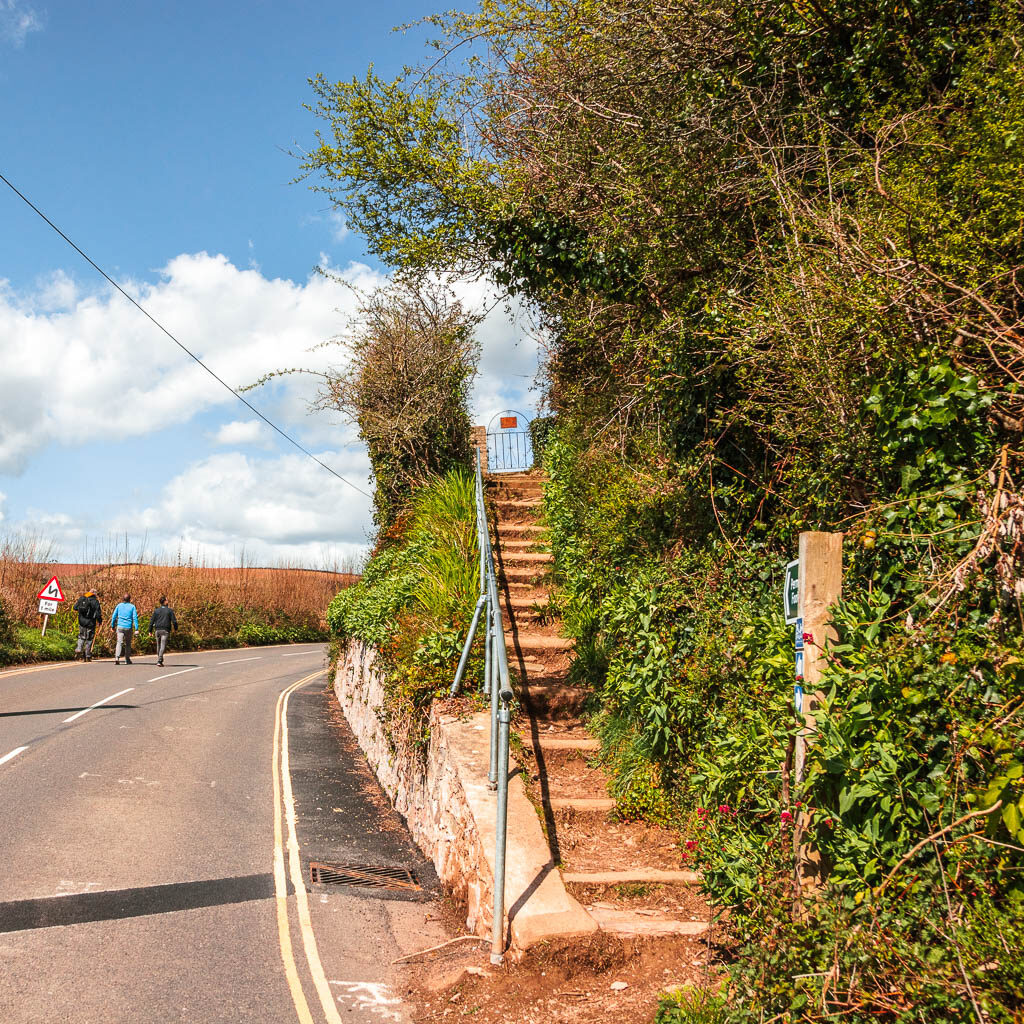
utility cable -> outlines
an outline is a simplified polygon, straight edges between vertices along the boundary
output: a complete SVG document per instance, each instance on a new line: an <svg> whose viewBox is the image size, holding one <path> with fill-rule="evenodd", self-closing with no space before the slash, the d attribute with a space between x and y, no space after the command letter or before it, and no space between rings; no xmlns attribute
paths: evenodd
<svg viewBox="0 0 1024 1024"><path fill-rule="evenodd" d="M0 172L0 180L5 184L95 270L175 344L253 413L292 445L335 477L366 497L373 496L341 475L271 420L224 380L181 342L101 267L92 259L28 198Z"/></svg>

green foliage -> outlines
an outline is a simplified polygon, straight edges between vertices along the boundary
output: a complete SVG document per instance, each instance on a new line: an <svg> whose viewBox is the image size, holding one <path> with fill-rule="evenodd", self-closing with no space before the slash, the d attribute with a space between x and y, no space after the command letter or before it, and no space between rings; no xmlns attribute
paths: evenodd
<svg viewBox="0 0 1024 1024"><path fill-rule="evenodd" d="M1024 261L1024 10L1018 0L824 4L637 0L561 5L505 0L435 19L452 54L473 47L471 61L432 65L421 103L412 77L366 85L382 130L368 159L348 140L346 173L358 189L371 181L388 222L370 242L405 266L487 267L535 308L547 331L546 398L557 424L539 448L550 477L544 497L566 627L576 641L573 682L593 688L597 727L623 813L675 821L736 941L728 1006L711 1019L878 1022L1021 1019L1020 957L997 936L1019 936L1024 684L1017 671L1024 623L1024 506L1018 489L1024 416L1021 279ZM794 742L792 639L778 608L782 569L806 529L845 532L844 603L805 781L798 790L788 759ZM803 918L793 914L794 827L821 849L825 879ZM700 1019L682 999L662 1004L661 1021ZM419 138L437 140L436 157L417 149Z"/></svg>
<svg viewBox="0 0 1024 1024"><path fill-rule="evenodd" d="M472 331L481 316L467 313L447 288L433 280L405 277L364 297L349 340L346 367L328 371L319 401L320 407L337 409L358 424L360 438L365 442L376 482L374 497L375 520L381 531L388 531L415 488L455 467L470 467L469 390L480 352Z"/></svg>
<svg viewBox="0 0 1024 1024"><path fill-rule="evenodd" d="M379 666L385 673L389 703L381 712L393 742L423 744L430 703L450 687L479 591L474 478L463 471L453 471L414 492L408 510L380 544L358 583L337 594L327 612L329 626L341 644L356 640L376 649ZM481 667L475 653L467 673L478 674Z"/></svg>
<svg viewBox="0 0 1024 1024"><path fill-rule="evenodd" d="M59 632L48 630L44 637L39 630L27 627L16 627L17 643L12 653L11 661L40 660L67 660L73 658L75 641Z"/></svg>
<svg viewBox="0 0 1024 1024"><path fill-rule="evenodd" d="M491 164L466 152L464 134L451 107L459 97L433 76L413 83L404 77L389 83L374 74L371 67L364 78L330 84L322 74L309 81L318 100L312 111L330 127L329 139L317 131L317 144L302 158L302 172L322 182L313 186L345 210L348 223L368 240L371 252L387 261L413 270L447 265L469 235L489 203Z"/></svg>
<svg viewBox="0 0 1024 1024"><path fill-rule="evenodd" d="M254 646L327 641L327 634L324 630L305 624L272 626L254 622L242 624L235 637L239 646Z"/></svg>
<svg viewBox="0 0 1024 1024"><path fill-rule="evenodd" d="M729 1018L724 999L716 994L703 990L689 989L665 994L661 997L654 1024L728 1024Z"/></svg>
<svg viewBox="0 0 1024 1024"><path fill-rule="evenodd" d="M17 640L15 626L5 603L0 598L0 665L9 664L15 660L14 650Z"/></svg>

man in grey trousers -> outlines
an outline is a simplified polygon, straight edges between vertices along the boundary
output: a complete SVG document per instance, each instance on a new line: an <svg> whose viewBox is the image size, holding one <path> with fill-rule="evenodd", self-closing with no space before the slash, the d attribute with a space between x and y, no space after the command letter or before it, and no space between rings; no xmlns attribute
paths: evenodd
<svg viewBox="0 0 1024 1024"><path fill-rule="evenodd" d="M111 629L116 631L115 665L119 665L123 648L125 654L125 665L131 665L131 649L133 633L138 629L138 618L136 609L129 594L125 594L121 602L115 607L111 620Z"/></svg>
<svg viewBox="0 0 1024 1024"><path fill-rule="evenodd" d="M101 605L93 589L87 589L84 596L80 597L73 606L74 611L78 613L79 633L74 655L76 660L81 656L84 661L88 662L92 660L92 651L96 629L102 620Z"/></svg>
<svg viewBox="0 0 1024 1024"><path fill-rule="evenodd" d="M158 665L162 666L165 652L171 631L178 628L177 620L173 609L167 605L167 599L164 595L159 600L159 604L152 614L150 621L150 632L155 634L157 649Z"/></svg>

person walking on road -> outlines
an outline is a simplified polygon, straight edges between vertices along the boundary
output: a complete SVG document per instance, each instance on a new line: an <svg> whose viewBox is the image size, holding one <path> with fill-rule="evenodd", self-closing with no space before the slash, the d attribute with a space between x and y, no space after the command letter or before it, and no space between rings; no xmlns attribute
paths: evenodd
<svg viewBox="0 0 1024 1024"><path fill-rule="evenodd" d="M166 596L160 596L159 604L152 614L150 621L150 632L155 634L157 649L157 666L162 666L165 652L171 631L178 628L178 623L173 609L167 605L167 600Z"/></svg>
<svg viewBox="0 0 1024 1024"><path fill-rule="evenodd" d="M125 655L125 664L131 665L131 648L133 632L138 629L138 617L136 609L129 594L125 594L120 602L114 609L111 620L111 629L116 631L115 665L119 665L123 648Z"/></svg>
<svg viewBox="0 0 1024 1024"><path fill-rule="evenodd" d="M81 654L83 662L91 662L96 628L102 620L102 614L100 602L92 589L87 589L84 596L79 597L72 609L78 613L79 633L74 656L76 661Z"/></svg>

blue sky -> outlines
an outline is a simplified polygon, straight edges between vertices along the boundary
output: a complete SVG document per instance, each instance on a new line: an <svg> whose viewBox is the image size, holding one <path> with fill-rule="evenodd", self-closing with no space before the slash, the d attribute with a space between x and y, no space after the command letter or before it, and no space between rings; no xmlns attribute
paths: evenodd
<svg viewBox="0 0 1024 1024"><path fill-rule="evenodd" d="M371 61L384 76L420 59L426 32L392 33L392 28L433 11L411 3L90 4L0 0L0 113L7 145L0 153L0 171L232 385L245 384L275 366L324 365L332 353L309 349L344 329L353 304L349 291L312 273L321 264L366 287L383 282L384 273L320 195L292 182L298 166L288 151L311 144L317 121L302 106L312 98L306 79L321 71L332 80L363 74ZM181 549L227 563L239 556L319 564L360 550L370 531L367 500L279 442L110 288L13 194L0 184L0 502L0 534L30 530L70 560L109 546L128 530L131 548L166 554ZM522 322L511 322L498 309L481 328L484 359L473 403L477 421L507 405L530 411L537 348ZM350 426L307 410L314 388L310 380L292 379L251 396L264 411L364 489L369 467ZM459 290L471 303L489 301L485 286L466 282Z"/></svg>

